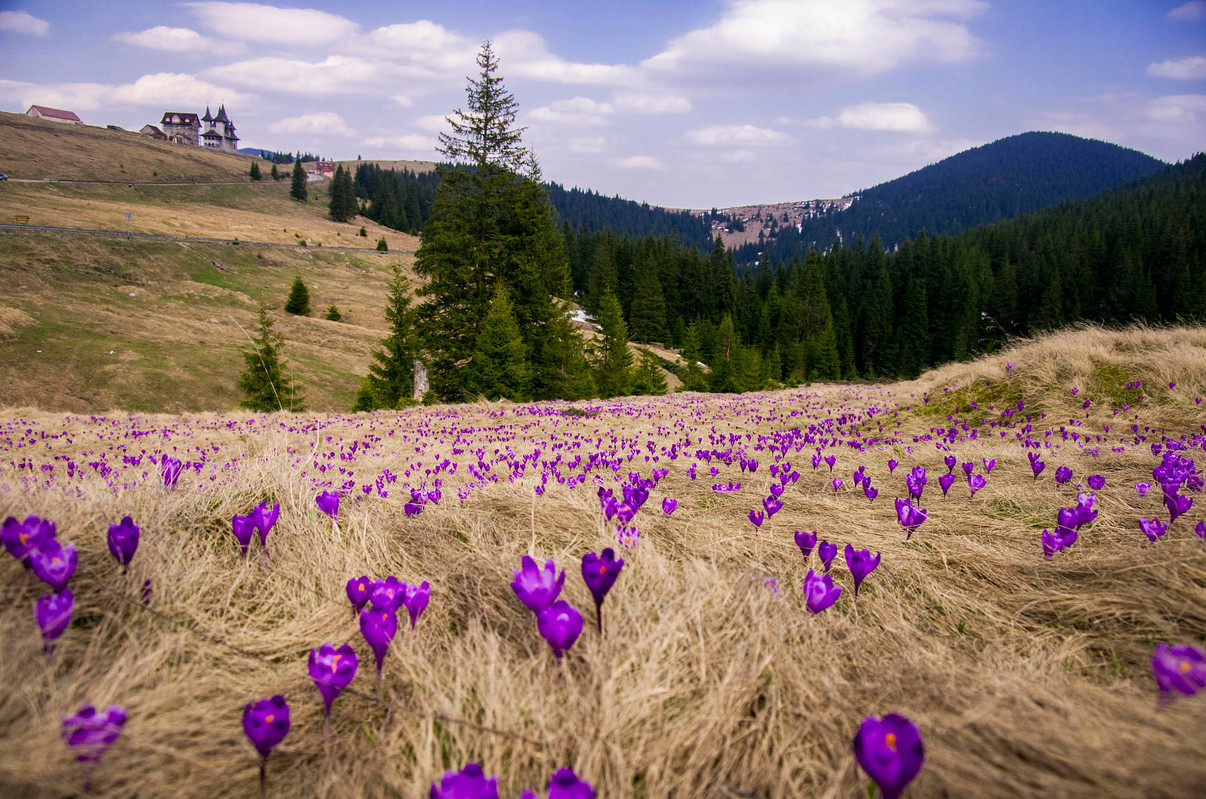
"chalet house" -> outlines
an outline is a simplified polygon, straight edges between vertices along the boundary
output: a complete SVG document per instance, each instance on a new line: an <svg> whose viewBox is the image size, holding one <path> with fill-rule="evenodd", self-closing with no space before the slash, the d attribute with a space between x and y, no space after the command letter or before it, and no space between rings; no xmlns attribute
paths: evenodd
<svg viewBox="0 0 1206 799"><path fill-rule="evenodd" d="M318 174L329 178L334 176L338 166L335 162L319 161L314 164L315 169L314 171Z"/></svg>
<svg viewBox="0 0 1206 799"><path fill-rule="evenodd" d="M82 120L74 113L70 111L35 105L31 105L25 114L32 117L71 124L82 124Z"/></svg>
<svg viewBox="0 0 1206 799"><path fill-rule="evenodd" d="M140 130L141 134L156 140L167 141L168 137L161 129L151 124L146 124Z"/></svg>
<svg viewBox="0 0 1206 799"><path fill-rule="evenodd" d="M180 112L165 112L160 123L161 130L166 136L168 141L195 146L199 146L199 133L201 124L196 113Z"/></svg>
<svg viewBox="0 0 1206 799"><path fill-rule="evenodd" d="M208 107L205 114L200 120L206 124L206 129L201 135L202 142L204 147L230 153L237 153L239 140L235 133L235 127L229 118L223 104L217 115L212 116Z"/></svg>

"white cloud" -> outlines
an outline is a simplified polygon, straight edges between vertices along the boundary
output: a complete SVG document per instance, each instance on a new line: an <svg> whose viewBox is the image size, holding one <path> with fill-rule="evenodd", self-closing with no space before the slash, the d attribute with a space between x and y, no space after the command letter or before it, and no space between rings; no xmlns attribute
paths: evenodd
<svg viewBox="0 0 1206 799"><path fill-rule="evenodd" d="M1202 149L1201 142L1206 140L1206 94L1168 95L1154 98L1132 93L1123 93L1086 98L1074 107L1049 112L1040 116L1035 127L1058 130L1082 136L1095 138L1136 148L1165 160L1186 158Z"/></svg>
<svg viewBox="0 0 1206 799"><path fill-rule="evenodd" d="M707 146L775 146L788 144L793 141L791 137L778 131L746 124L742 125L718 125L694 130L687 133L685 138L692 143Z"/></svg>
<svg viewBox="0 0 1206 799"><path fill-rule="evenodd" d="M24 11L0 11L0 30L6 30L38 36L45 36L49 29L49 23L45 20L35 17Z"/></svg>
<svg viewBox="0 0 1206 799"><path fill-rule="evenodd" d="M643 63L656 72L703 72L720 76L738 67L777 68L826 67L861 75L879 74L913 61L962 61L982 54L982 44L961 22L982 12L989 6L980 0L845 0L839 4L828 0L733 0L720 20L709 27L692 31L671 41L666 50Z"/></svg>
<svg viewBox="0 0 1206 799"><path fill-rule="evenodd" d="M845 108L835 117L820 117L806 122L809 126L823 129L840 128L874 131L903 132L927 132L931 127L923 112L916 106L910 103L863 103L858 105Z"/></svg>
<svg viewBox="0 0 1206 799"><path fill-rule="evenodd" d="M118 42L144 48L174 52L204 52L220 55L236 54L245 51L245 46L239 43L223 42L204 36L188 28L176 28L164 26L158 26L139 32L126 32L115 34L112 39Z"/></svg>
<svg viewBox="0 0 1206 799"><path fill-rule="evenodd" d="M7 80L0 80L0 99L4 100L5 105L19 106L23 112L29 106L35 104L69 110L76 112L94 110L103 106L113 87L94 83L37 84Z"/></svg>
<svg viewBox="0 0 1206 799"><path fill-rule="evenodd" d="M358 25L344 17L313 9L284 8L253 3L221 2L190 2L184 4L209 28L231 39L272 44L323 44L347 37L358 32Z"/></svg>
<svg viewBox="0 0 1206 799"><path fill-rule="evenodd" d="M600 137L588 137L584 138L569 138L569 149L571 152L584 154L597 154L604 151L606 144L605 138Z"/></svg>
<svg viewBox="0 0 1206 799"><path fill-rule="evenodd" d="M402 107L407 108L413 107L414 103L413 99L405 95L399 94L395 94L390 97L393 102Z"/></svg>
<svg viewBox="0 0 1206 799"><path fill-rule="evenodd" d="M436 115L426 115L414 120L413 125L421 130L433 133L445 132L449 130L448 122L446 116Z"/></svg>
<svg viewBox="0 0 1206 799"><path fill-rule="evenodd" d="M429 20L420 20L413 23L397 24L384 27L372 31L370 37L374 43L390 50L400 57L405 57L417 52L434 53L468 49L476 50L477 43L469 41L466 37Z"/></svg>
<svg viewBox="0 0 1206 799"><path fill-rule="evenodd" d="M429 156L435 153L438 142L427 136L416 134L405 134L400 136L386 137L380 136L367 138L363 142L363 146L393 150L399 150L411 153L417 152Z"/></svg>
<svg viewBox="0 0 1206 799"><path fill-rule="evenodd" d="M650 156L633 156L625 158L619 159L614 163L618 166L627 169L646 170L659 170L664 167L658 159Z"/></svg>
<svg viewBox="0 0 1206 799"><path fill-rule="evenodd" d="M568 61L549 52L546 42L539 34L529 31L506 31L493 38L492 43L496 53L505 67L507 76L523 77L558 83L579 84L623 84L633 79L635 74L633 68L623 65L587 64Z"/></svg>
<svg viewBox="0 0 1206 799"><path fill-rule="evenodd" d="M143 76L133 83L113 87L110 100L117 102L125 102L137 105L169 106L176 111L180 108L197 107L217 101L232 103L250 103L250 96L207 82L189 74L171 73L157 73Z"/></svg>
<svg viewBox="0 0 1206 799"><path fill-rule="evenodd" d="M619 111L646 114L678 114L687 113L692 110L692 105L688 99L680 96L668 95L636 94L616 94L613 98L614 107Z"/></svg>
<svg viewBox="0 0 1206 799"><path fill-rule="evenodd" d="M272 124L269 128L271 133L302 135L308 134L324 135L352 136L356 134L339 114L332 112L321 112L282 119Z"/></svg>
<svg viewBox="0 0 1206 799"><path fill-rule="evenodd" d="M372 63L356 57L333 55L319 63L276 57L258 58L215 67L204 72L205 76L263 89L312 95L367 91L378 76L378 69Z"/></svg>
<svg viewBox="0 0 1206 799"><path fill-rule="evenodd" d="M1165 61L1151 64L1147 67L1146 73L1152 76L1180 80L1197 80L1206 79L1206 57L1200 56L1194 56L1182 59Z"/></svg>
<svg viewBox="0 0 1206 799"><path fill-rule="evenodd" d="M1174 8L1168 12L1168 18L1176 20L1199 21L1206 20L1206 0L1192 0Z"/></svg>
<svg viewBox="0 0 1206 799"><path fill-rule="evenodd" d="M528 115L532 120L551 123L577 125L603 125L604 118L614 112L613 106L584 97L575 97L568 100L556 101L547 106L536 108Z"/></svg>

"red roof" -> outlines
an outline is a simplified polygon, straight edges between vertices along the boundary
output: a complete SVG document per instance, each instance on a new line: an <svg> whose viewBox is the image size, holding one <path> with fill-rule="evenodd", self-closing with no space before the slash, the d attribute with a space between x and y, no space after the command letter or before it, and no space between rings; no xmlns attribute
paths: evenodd
<svg viewBox="0 0 1206 799"><path fill-rule="evenodd" d="M70 111L35 105L31 105L31 109L36 109L41 116L77 122L82 121L76 114Z"/></svg>

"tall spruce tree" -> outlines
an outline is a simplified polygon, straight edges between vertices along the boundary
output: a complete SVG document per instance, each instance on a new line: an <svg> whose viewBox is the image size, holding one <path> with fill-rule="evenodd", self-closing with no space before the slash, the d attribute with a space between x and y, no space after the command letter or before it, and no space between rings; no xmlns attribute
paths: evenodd
<svg viewBox="0 0 1206 799"><path fill-rule="evenodd" d="M290 192L290 196L294 199L299 201L304 202L308 199L307 176L304 168L299 160L294 162Z"/></svg>
<svg viewBox="0 0 1206 799"><path fill-rule="evenodd" d="M468 110L457 110L447 119L453 132L440 136L440 151L453 166L439 166L440 181L416 258L415 271L429 281L421 290L421 328L434 393L451 402L467 397L467 380L479 330L499 283L507 290L526 351L532 359L533 398L552 398L566 350L555 338L568 332L553 323L561 311L552 297L569 293L568 261L533 155L521 143L522 128L516 127L517 104L498 74L499 63L488 41L478 54L479 75L467 85Z"/></svg>
<svg viewBox="0 0 1206 799"><path fill-rule="evenodd" d="M338 165L330 187L329 212L332 218L338 222L348 222L352 220L359 210L354 187L350 171L344 169L342 165Z"/></svg>
<svg viewBox="0 0 1206 799"><path fill-rule="evenodd" d="M389 326L389 334L381 342L381 347L372 353L373 361L358 393L353 411L370 411L380 409L397 409L413 403L414 361L418 353L418 344L415 332L415 311L411 307L411 293L409 281L395 264L384 314Z"/></svg>
<svg viewBox="0 0 1206 799"><path fill-rule="evenodd" d="M279 410L303 411L301 391L285 374L285 365L280 358L284 339L273 330L273 322L265 307L261 306L259 310L257 338L253 340L252 349L244 351L245 368L238 381L238 385L245 395L240 407L257 412L271 412Z"/></svg>
<svg viewBox="0 0 1206 799"><path fill-rule="evenodd" d="M295 315L309 316L311 312L309 292L301 277L296 275L284 307L285 312Z"/></svg>
<svg viewBox="0 0 1206 799"><path fill-rule="evenodd" d="M490 308L480 328L468 377L469 394L493 400L504 398L514 401L524 401L528 399L531 386L532 374L526 351L507 291L501 284L496 289Z"/></svg>
<svg viewBox="0 0 1206 799"><path fill-rule="evenodd" d="M628 333L619 302L613 293L607 291L600 300L597 320L600 327L601 338L597 343L594 362L596 387L602 397L624 396L631 392L633 356L628 347Z"/></svg>

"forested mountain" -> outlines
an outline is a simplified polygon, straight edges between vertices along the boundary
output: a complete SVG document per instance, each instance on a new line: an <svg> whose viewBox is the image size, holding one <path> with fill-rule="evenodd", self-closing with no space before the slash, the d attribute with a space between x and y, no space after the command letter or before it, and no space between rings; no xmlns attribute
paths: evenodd
<svg viewBox="0 0 1206 799"><path fill-rule="evenodd" d="M696 247L705 252L713 246L710 223L686 210L674 211L617 197L607 197L592 191L575 188L567 190L557 183L546 183L545 188L560 221L574 230L595 232L606 231L629 238L639 238L650 235L658 237L673 236L686 245Z"/></svg>
<svg viewBox="0 0 1206 799"><path fill-rule="evenodd" d="M892 181L856 193L859 197L847 210L826 212L805 220L799 227L781 226L773 237L737 249L735 255L738 265L752 264L763 258L782 263L815 249L826 250L840 240L848 243L877 236L888 249L923 230L929 235L955 234L974 227L1008 219L1056 204L1098 194L1160 170L1166 164L1145 154L1113 144L1060 133L1032 132L1012 136L966 151Z"/></svg>
<svg viewBox="0 0 1206 799"><path fill-rule="evenodd" d="M782 381L914 376L926 367L992 350L1012 335L1026 335L1081 319L1113 323L1142 319L1153 323L1206 322L1206 154L1098 196L1058 206L954 236L919 236L888 253L877 237L778 263L765 258L759 267L735 276L731 254L718 242L709 256L666 238L625 239L609 233L571 233L568 244L574 288L583 304L593 309L609 291L618 296L634 341L665 341L680 347L688 361L701 360L713 367L712 375L680 375L690 387L717 390L747 390Z"/></svg>

